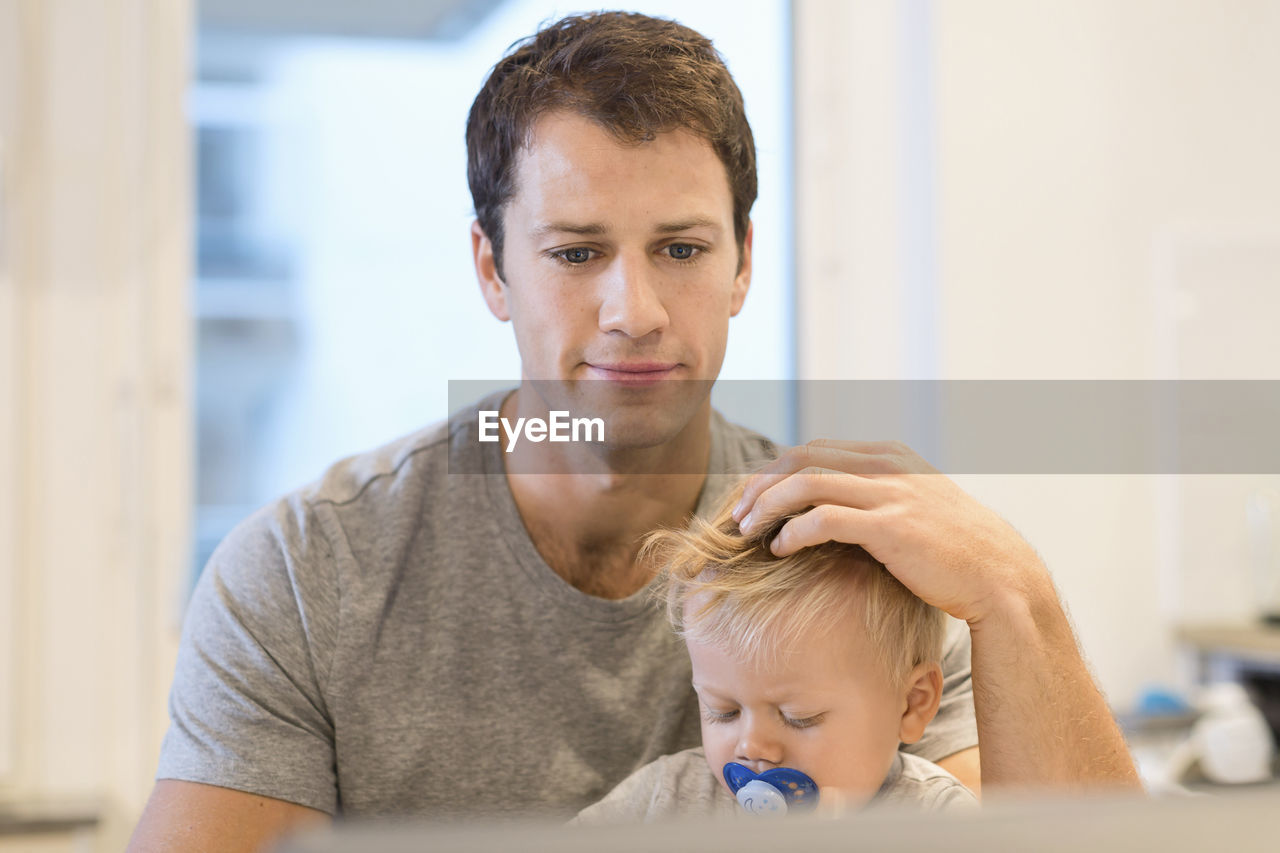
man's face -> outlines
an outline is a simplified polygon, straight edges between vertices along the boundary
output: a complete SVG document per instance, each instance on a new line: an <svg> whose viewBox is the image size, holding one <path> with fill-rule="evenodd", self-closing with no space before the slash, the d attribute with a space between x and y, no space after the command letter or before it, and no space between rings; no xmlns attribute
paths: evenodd
<svg viewBox="0 0 1280 853"><path fill-rule="evenodd" d="M691 639L686 641L702 715L703 745L710 770L724 785L723 766L735 761L758 773L781 765L804 772L819 785L820 801L858 804L874 795L886 777L900 743L901 723L906 706L905 689L896 689L865 647L868 643L854 620L846 620L828 633L800 635L778 662L742 661L714 647Z"/></svg>
<svg viewBox="0 0 1280 853"><path fill-rule="evenodd" d="M665 442L703 405L723 360L729 319L740 311L750 280L750 238L744 248L741 266L733 226L732 198L725 168L707 141L680 129L638 145L625 144L588 119L561 110L540 118L516 165L514 194L505 211L504 281L492 274L491 251L483 234L473 230L477 267L488 306L498 318L512 320L522 361L522 379L540 390L549 407L606 414L607 431L614 440L638 444Z"/></svg>

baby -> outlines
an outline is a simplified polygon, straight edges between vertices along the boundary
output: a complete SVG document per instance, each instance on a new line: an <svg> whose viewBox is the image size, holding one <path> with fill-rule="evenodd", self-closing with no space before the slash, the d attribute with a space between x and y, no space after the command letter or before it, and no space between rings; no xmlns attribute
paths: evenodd
<svg viewBox="0 0 1280 853"><path fill-rule="evenodd" d="M816 795L819 812L836 813L875 804L909 803L929 810L972 805L976 799L960 782L936 764L899 750L900 744L917 742L937 711L942 690L940 659L944 630L944 614L917 598L861 547L831 542L780 559L767 546L786 519L753 537L742 537L730 514L741 495L741 486L727 498L711 523L696 518L688 530L656 532L646 542L641 555L663 567L657 587L675 630L686 641L702 717L703 746L660 758L631 774L599 802L579 813L575 823L646 821L679 816L745 814L724 776L726 764L734 763L735 790L743 780L779 767L799 771L817 784L806 803L803 781L791 796L792 808L809 806Z"/></svg>

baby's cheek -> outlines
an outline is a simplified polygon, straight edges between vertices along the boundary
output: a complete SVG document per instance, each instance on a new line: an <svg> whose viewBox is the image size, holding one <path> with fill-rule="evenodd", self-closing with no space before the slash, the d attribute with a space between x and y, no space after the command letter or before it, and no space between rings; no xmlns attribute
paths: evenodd
<svg viewBox="0 0 1280 853"><path fill-rule="evenodd" d="M892 766L897 750L897 742L878 749L865 748L844 753L856 757L840 766L831 768L833 772L832 786L839 789L842 802L846 806L859 805L868 801L877 793Z"/></svg>
<svg viewBox="0 0 1280 853"><path fill-rule="evenodd" d="M715 777L722 779L722 773L724 765L733 760L732 748L728 738L722 732L718 732L709 724L703 723L703 747L708 766Z"/></svg>

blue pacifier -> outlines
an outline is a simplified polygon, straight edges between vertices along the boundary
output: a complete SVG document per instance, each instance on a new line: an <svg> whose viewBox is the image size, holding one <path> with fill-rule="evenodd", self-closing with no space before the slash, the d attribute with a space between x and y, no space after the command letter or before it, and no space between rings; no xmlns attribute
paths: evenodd
<svg viewBox="0 0 1280 853"><path fill-rule="evenodd" d="M732 762L725 765L723 771L724 779L742 807L748 812L755 815L780 816L792 811L799 813L810 810L817 805L819 794L817 784L802 772L788 768L773 768L758 775L742 764Z"/></svg>

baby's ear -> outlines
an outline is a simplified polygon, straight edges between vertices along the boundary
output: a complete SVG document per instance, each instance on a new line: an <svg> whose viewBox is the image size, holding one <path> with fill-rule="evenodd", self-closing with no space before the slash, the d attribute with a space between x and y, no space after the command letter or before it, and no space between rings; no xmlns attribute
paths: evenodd
<svg viewBox="0 0 1280 853"><path fill-rule="evenodd" d="M923 663L914 667L905 682L904 712L901 718L899 740L904 743L914 743L920 740L928 723L935 717L939 706L942 690L942 672L938 663Z"/></svg>

